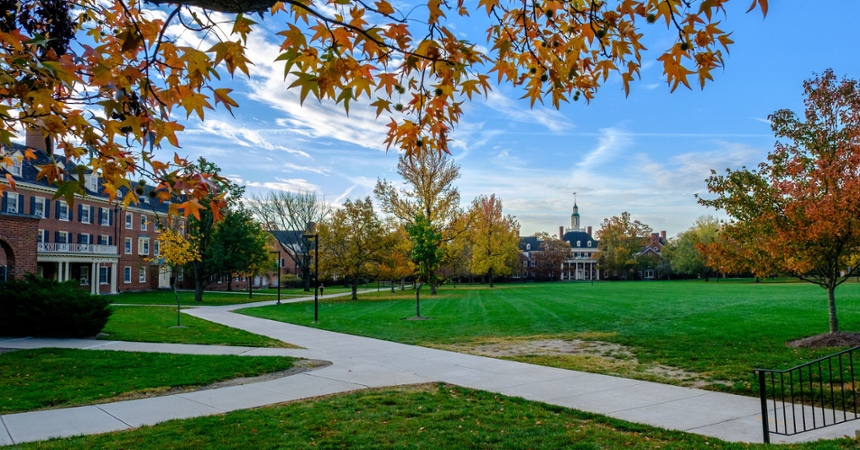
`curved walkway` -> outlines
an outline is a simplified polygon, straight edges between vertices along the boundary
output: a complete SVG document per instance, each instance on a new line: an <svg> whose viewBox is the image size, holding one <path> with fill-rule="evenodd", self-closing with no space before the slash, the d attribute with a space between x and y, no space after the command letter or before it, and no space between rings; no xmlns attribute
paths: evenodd
<svg viewBox="0 0 860 450"><path fill-rule="evenodd" d="M236 314L230 311L242 308L272 304L272 300L258 303L188 309L185 313L207 320L298 345L305 349L278 349L119 342L113 341L29 339L0 340L0 347L11 348L60 347L136 351L158 351L182 353L222 353L249 355L283 355L331 361L333 366L275 380L167 396L79 407L1 415L0 444L10 444L78 434L90 434L131 428L172 419L194 417L366 388L439 381L606 415L624 420L715 437L729 441L762 442L759 399L734 395L462 354L337 333ZM848 423L790 437L772 435L772 442L795 442L853 436L860 422Z"/></svg>

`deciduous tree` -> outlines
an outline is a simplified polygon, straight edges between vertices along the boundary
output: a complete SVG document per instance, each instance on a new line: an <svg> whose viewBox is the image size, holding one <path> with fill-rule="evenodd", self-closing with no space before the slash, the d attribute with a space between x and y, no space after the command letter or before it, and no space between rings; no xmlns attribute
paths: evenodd
<svg viewBox="0 0 860 450"><path fill-rule="evenodd" d="M606 273L613 273L627 275L638 265L636 257L647 243L648 237L652 230L649 226L637 220L633 220L629 213L624 212L619 216L614 216L604 220L598 233L599 240L597 257L599 261L599 267Z"/></svg>
<svg viewBox="0 0 860 450"><path fill-rule="evenodd" d="M860 268L860 140L860 93L856 79L838 79L831 69L822 74L804 82L805 112L803 118L788 110L780 110L769 116L775 134L779 140L765 162L756 169L727 170L725 175L712 175L708 180L709 191L717 195L716 199L699 199L701 204L724 210L731 218L724 231L744 249L740 254L767 255L775 267L825 289L828 297L829 327L831 333L839 331L835 295L836 288Z"/></svg>
<svg viewBox="0 0 860 450"><path fill-rule="evenodd" d="M398 164L398 172L410 189L398 189L393 183L382 180L378 181L374 191L385 213L396 218L406 226L416 225L415 219L419 216L427 220L434 232L440 235L443 243L451 242L464 232L468 226L468 220L462 220L463 213L460 207L460 193L453 183L460 177L459 168L450 156L437 152L425 152L419 155L401 155ZM435 265L427 265L431 261L425 261L432 296L436 294L437 278L435 274L444 259L440 259Z"/></svg>
<svg viewBox="0 0 860 450"><path fill-rule="evenodd" d="M366 101L389 121L386 146L411 154L448 151L449 135L462 114L464 100L487 93L494 81L520 87L531 104L548 100L555 108L572 99L592 100L603 83L614 73L627 93L642 67L643 29L657 22L678 32L658 58L670 89L689 85L693 76L701 87L723 66L724 53L733 41L720 23L732 0L625 0L564 2L536 0L480 0L474 4L430 0L417 4L354 0L323 1L227 0L104 0L2 0L0 22L0 142L9 145L12 135L30 129L55 139L58 149L74 162L87 164L102 176L111 199L133 174L147 173L159 182L158 195L165 200L180 199L178 211L195 217L200 207L219 209L221 200L203 201L211 191L211 177L187 169L189 161L157 151L165 142L176 148L184 126L176 119L183 113L204 121L205 112L220 105L229 112L239 104L219 82L221 75L250 75L251 62L246 47L250 35L271 31L270 24L258 24L251 15L270 16L277 24L286 86L299 90L301 103L309 97L341 104L347 112L353 102ZM448 22L448 15L468 16L473 13L489 21L486 44L464 41ZM66 178L59 164L45 166L39 176L66 187L70 199L84 188L75 180ZM753 0L753 7L767 13L767 0ZM132 193L122 200L127 203L137 201ZM151 11L152 4L164 9Z"/></svg>
<svg viewBox="0 0 860 450"><path fill-rule="evenodd" d="M420 289L424 283L432 285L437 284L437 271L444 254L442 246L442 234L435 230L431 222L419 212L415 217L412 224L406 227L412 246L410 257L417 268L416 273L416 317L420 318Z"/></svg>
<svg viewBox="0 0 860 450"><path fill-rule="evenodd" d="M232 280L235 275L240 273L245 274L252 273L261 261L266 262L270 257L267 236L271 236L258 223L254 221L249 212L241 210L227 212L225 218L214 227L212 238L211 247L207 253L211 259L207 263L211 265L211 271L228 276L228 291L232 291Z"/></svg>
<svg viewBox="0 0 860 450"><path fill-rule="evenodd" d="M701 249L716 242L720 228L719 221L712 216L708 215L697 218L694 226L684 232L673 242L671 264L672 270L676 273L701 276L707 280L710 274L714 269L720 269L722 265L711 266ZM714 259L711 263L716 262Z"/></svg>
<svg viewBox="0 0 860 450"><path fill-rule="evenodd" d="M540 251L535 253L535 262L537 271L540 276L554 280L561 280L562 265L573 257L572 249L569 243L565 241L555 238L547 237L542 240L540 247Z"/></svg>
<svg viewBox="0 0 860 450"><path fill-rule="evenodd" d="M159 256L155 258L151 258L150 261L159 260L168 266L170 270L171 290L172 288L177 304L177 326L181 326L180 315L181 301L177 291L176 281L176 271L181 268L196 261L200 260L201 256L198 252L194 236L189 236L171 228L163 227L158 231L157 239L159 242Z"/></svg>
<svg viewBox="0 0 860 450"><path fill-rule="evenodd" d="M389 243L386 238L388 233L379 217L375 213L371 199L368 197L363 200L359 199L354 201L347 199L342 208L333 213L329 220L321 223L319 229L319 258L320 272L328 277L344 279L352 285L352 299L356 301L358 280L375 274L378 266L383 259Z"/></svg>
<svg viewBox="0 0 860 450"><path fill-rule="evenodd" d="M270 191L266 196L261 195L253 196L246 204L248 208L268 231L294 231L297 238L305 235L299 230L304 230L309 222L322 223L331 213L331 209L324 199L315 192L298 192ZM301 244L297 248L286 243L278 242L285 255L293 261L302 274L303 283L305 293L310 291L312 260L310 239L301 237Z"/></svg>
<svg viewBox="0 0 860 450"><path fill-rule="evenodd" d="M475 274L488 274L490 288L493 287L494 276L501 275L508 275L518 255L519 225L513 216L503 214L502 201L493 194L489 196L481 195L473 201L470 213L473 219L471 227L469 231L472 251L472 269Z"/></svg>

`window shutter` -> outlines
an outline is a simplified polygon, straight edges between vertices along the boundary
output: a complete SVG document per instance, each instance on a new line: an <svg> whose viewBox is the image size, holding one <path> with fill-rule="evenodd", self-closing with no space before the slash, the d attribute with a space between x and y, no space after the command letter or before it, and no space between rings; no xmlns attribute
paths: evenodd
<svg viewBox="0 0 860 450"><path fill-rule="evenodd" d="M109 236L108 243L108 245L114 245L114 240L113 236Z"/></svg>
<svg viewBox="0 0 860 450"><path fill-rule="evenodd" d="M56 201L55 202L55 219L59 219L60 205L60 201L58 200Z"/></svg>
<svg viewBox="0 0 860 450"><path fill-rule="evenodd" d="M35 212L35 202L36 198L35 196L31 196L30 207L30 215L33 215Z"/></svg>
<svg viewBox="0 0 860 450"><path fill-rule="evenodd" d="M112 226L114 222L114 211L112 210L108 210L109 216L109 225L111 225Z"/></svg>
<svg viewBox="0 0 860 450"><path fill-rule="evenodd" d="M67 243L72 243L73 241L74 233L70 232L69 231L67 238Z"/></svg>
<svg viewBox="0 0 860 450"><path fill-rule="evenodd" d="M55 243L59 243L60 239L60 235L59 231L55 231Z"/></svg>
<svg viewBox="0 0 860 450"><path fill-rule="evenodd" d="M68 213L69 215L68 219L70 222L73 221L73 209L72 207L68 207Z"/></svg>
<svg viewBox="0 0 860 450"><path fill-rule="evenodd" d="M45 199L43 199L44 211L44 217L49 218L50 216L50 210L51 202Z"/></svg>
<svg viewBox="0 0 860 450"><path fill-rule="evenodd" d="M22 194L19 194L18 205L18 212L19 214L23 214L24 210L24 197L26 197Z"/></svg>
<svg viewBox="0 0 860 450"><path fill-rule="evenodd" d="M0 205L0 212L4 212L4 214L7 210L7 192L3 192L2 199L2 205Z"/></svg>
<svg viewBox="0 0 860 450"><path fill-rule="evenodd" d="M78 207L78 211L79 221L83 222L82 221L83 214L82 213L84 205L79 204Z"/></svg>
<svg viewBox="0 0 860 450"><path fill-rule="evenodd" d="M77 244L82 244L82 236L84 235L80 234L79 234L77 238Z"/></svg>

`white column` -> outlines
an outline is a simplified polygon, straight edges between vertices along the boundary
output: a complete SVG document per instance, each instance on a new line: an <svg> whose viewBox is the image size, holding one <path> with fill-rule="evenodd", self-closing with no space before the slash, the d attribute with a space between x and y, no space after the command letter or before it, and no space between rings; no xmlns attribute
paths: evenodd
<svg viewBox="0 0 860 450"><path fill-rule="evenodd" d="M65 272L64 281L71 279L70 269L71 261L65 261Z"/></svg>
<svg viewBox="0 0 860 450"><path fill-rule="evenodd" d="M110 283L110 294L117 294L117 262L112 262L111 265L110 278L111 276Z"/></svg>
<svg viewBox="0 0 860 450"><path fill-rule="evenodd" d="M91 295L98 295L98 264L97 262L93 262L91 266L90 281Z"/></svg>
<svg viewBox="0 0 860 450"><path fill-rule="evenodd" d="M62 262L57 262L57 270L55 274L54 279L59 282L63 281L62 277L64 272L63 273L63 269Z"/></svg>

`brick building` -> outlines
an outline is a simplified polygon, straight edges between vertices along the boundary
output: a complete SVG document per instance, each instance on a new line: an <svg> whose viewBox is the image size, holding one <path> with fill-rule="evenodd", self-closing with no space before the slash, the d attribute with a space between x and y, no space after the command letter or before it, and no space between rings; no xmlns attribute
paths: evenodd
<svg viewBox="0 0 860 450"><path fill-rule="evenodd" d="M102 194L101 179L87 172L83 181L87 196L76 195L74 203L69 205L64 199L52 199L58 189L43 180L37 180L38 167L50 162L52 155L45 141L28 136L27 146L15 145L0 150L12 158L13 165L0 167L0 183L6 184L0 206L0 236L7 266L11 258L16 278L26 272L61 281L72 279L78 280L81 286L95 294L154 289L169 286L169 274L157 261L159 250L156 238L156 224L166 216L168 205L143 195L140 203L123 209L120 202L127 189L120 189L118 198L112 203ZM67 164L62 154L52 156L68 173L75 174L74 167ZM34 149L36 160L27 160L23 155L27 148ZM8 172L16 183L16 190L10 189L5 177ZM29 221L31 231L23 231L22 225ZM30 261L35 252L35 265Z"/></svg>

